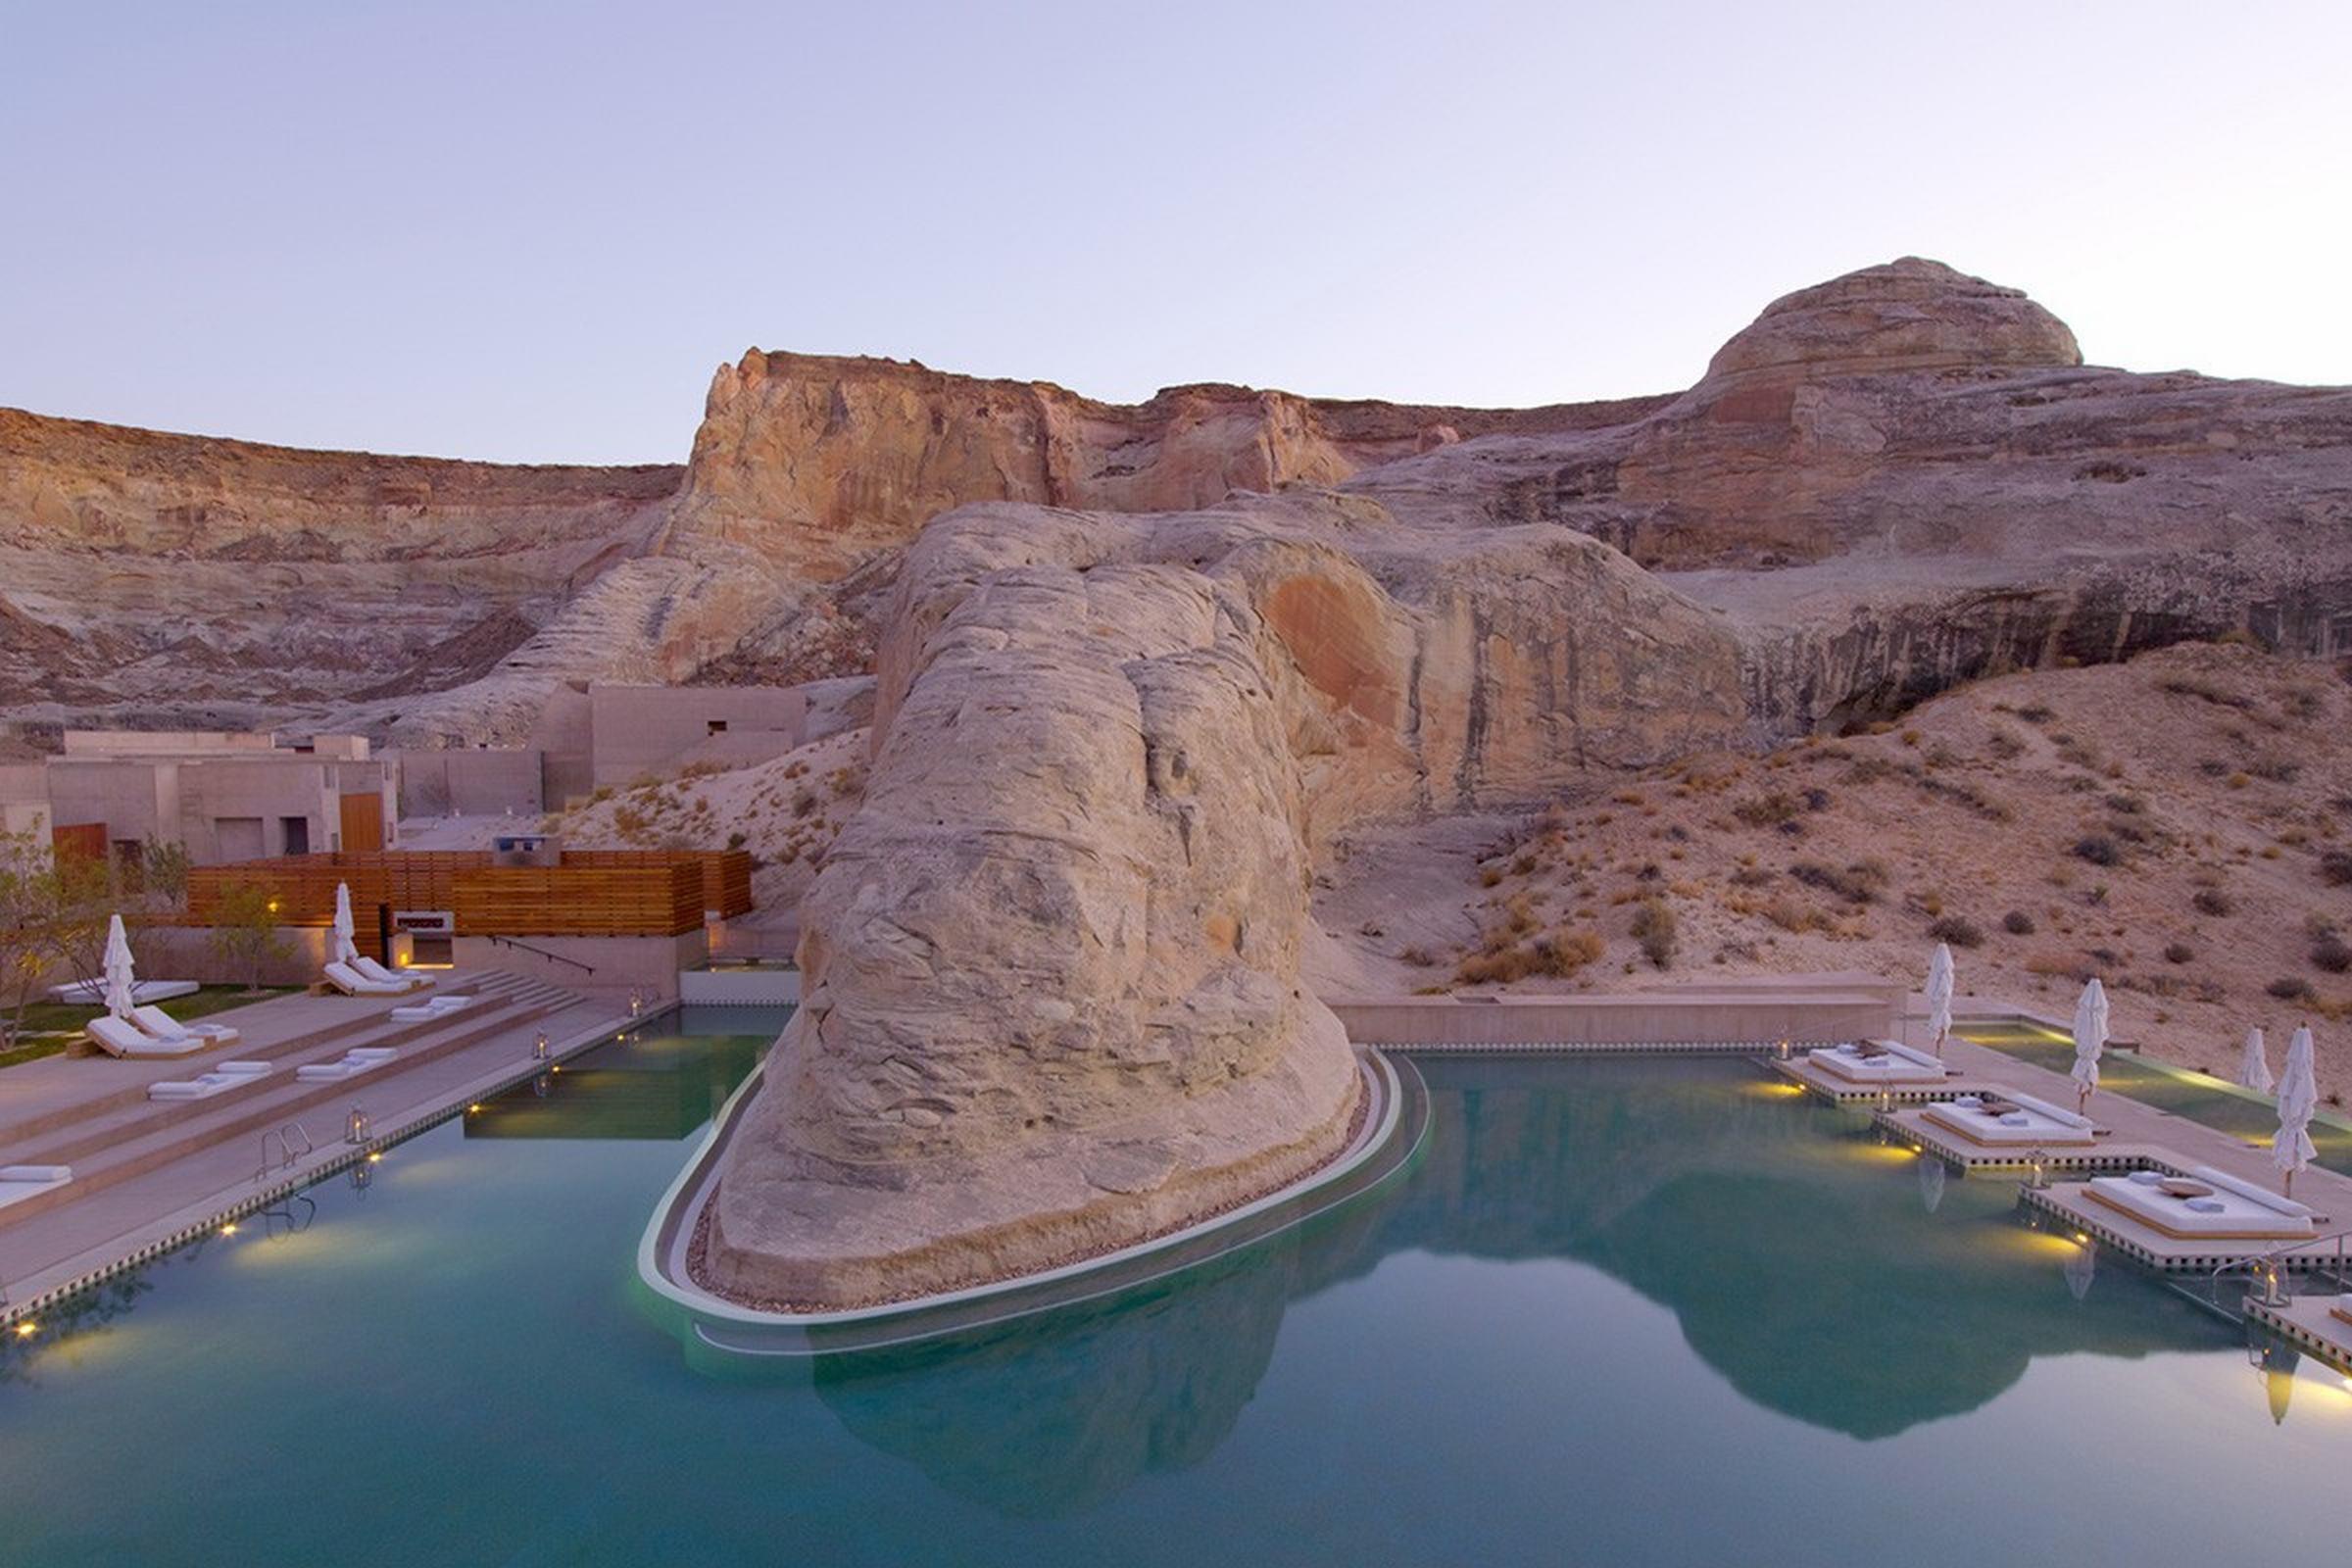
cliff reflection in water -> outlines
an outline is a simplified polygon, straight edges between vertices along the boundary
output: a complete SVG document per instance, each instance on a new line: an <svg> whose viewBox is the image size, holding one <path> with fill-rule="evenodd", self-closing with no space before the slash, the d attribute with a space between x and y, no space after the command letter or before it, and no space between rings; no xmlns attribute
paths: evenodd
<svg viewBox="0 0 2352 1568"><path fill-rule="evenodd" d="M1597 1268L1674 1312L1690 1348L1752 1402L1828 1430L1871 1440L1982 1405L2018 1381L2034 1356L2085 1351L2124 1356L2213 1344L2215 1329L2186 1303L2140 1277L2111 1269L2078 1299L2067 1265L2073 1244L2017 1225L2012 1182L1955 1179L1930 1202L1913 1155L1870 1140L1860 1118L1778 1093L1749 1064L1698 1059L1424 1060L1435 1119L1421 1160L1398 1182L1291 1233L1134 1297L1019 1321L985 1335L913 1350L826 1357L812 1369L815 1392L862 1441L920 1465L937 1483L1006 1515L1047 1517L1084 1510L1145 1476L1200 1463L1231 1433L1268 1368L1287 1305L1409 1250L1496 1261L1572 1260ZM1441 1310L1419 1328L1441 1349L1449 1327Z"/></svg>

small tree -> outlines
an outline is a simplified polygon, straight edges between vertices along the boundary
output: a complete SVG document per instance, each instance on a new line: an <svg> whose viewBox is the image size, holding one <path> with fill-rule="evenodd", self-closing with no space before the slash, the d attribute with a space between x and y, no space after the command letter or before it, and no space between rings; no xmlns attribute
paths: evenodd
<svg viewBox="0 0 2352 1568"><path fill-rule="evenodd" d="M225 965L247 970L249 994L261 991L263 967L270 959L288 956L292 951L278 924L276 902L267 888L248 882L233 882L223 888L212 910L211 944Z"/></svg>
<svg viewBox="0 0 2352 1568"><path fill-rule="evenodd" d="M47 845L29 833L0 833L0 996L10 1004L8 1034L12 1043L22 1036L24 1010L50 968L54 949L49 930L52 907L49 882L50 857Z"/></svg>

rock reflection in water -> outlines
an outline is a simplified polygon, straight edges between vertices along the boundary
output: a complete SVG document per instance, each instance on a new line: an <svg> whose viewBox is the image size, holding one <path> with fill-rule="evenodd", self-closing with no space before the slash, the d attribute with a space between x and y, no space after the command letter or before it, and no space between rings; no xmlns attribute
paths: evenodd
<svg viewBox="0 0 2352 1568"><path fill-rule="evenodd" d="M1007 1516L1051 1517L1088 1509L1145 1475L1198 1464L1229 1435L1265 1373L1287 1305L1406 1250L1496 1260L1569 1259L1598 1268L1675 1312L1689 1346L1751 1401L1819 1427L1869 1440L1981 1406L2014 1384L2034 1356L2082 1351L2130 1356L2210 1342L2214 1330L2185 1303L2140 1279L2082 1299L2082 1256L2070 1240L2027 1230L2014 1217L2014 1183L1955 1177L1931 1209L1908 1150L1879 1144L1862 1118L1774 1093L1742 1063L1606 1059L1574 1062L1425 1060L1435 1117L1428 1149L1405 1181L1290 1234L1132 1297L1021 1321L989 1334L904 1351L825 1358L810 1373L817 1394L863 1442L920 1465L937 1483ZM1441 1348L1448 1325L1435 1319L1425 1332Z"/></svg>

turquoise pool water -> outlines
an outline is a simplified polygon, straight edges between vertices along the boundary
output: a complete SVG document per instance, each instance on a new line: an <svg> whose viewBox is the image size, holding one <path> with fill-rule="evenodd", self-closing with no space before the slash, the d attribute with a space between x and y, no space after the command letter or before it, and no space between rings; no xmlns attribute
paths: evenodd
<svg viewBox="0 0 2352 1568"><path fill-rule="evenodd" d="M635 1299L628 1264L639 1230L689 1145L660 1132L737 1070L742 1045L625 1047L392 1151L364 1191L340 1177L318 1188L306 1229L256 1225L162 1261L0 1362L0 1559L12 1565L333 1562L340 1564L1775 1564L2083 1561L2320 1560L2341 1542L2340 1481L2352 1471L2352 1391L2317 1365L2258 1372L2241 1335L2152 1281L2016 1223L2009 1183L1953 1179L1862 1134L1860 1119L1779 1092L1744 1063L1689 1059L1473 1062L1425 1058L1434 1121L1421 1158L1392 1185L1281 1238L1139 1295L912 1351L809 1361L709 1361L659 1330Z"/></svg>
<svg viewBox="0 0 2352 1568"><path fill-rule="evenodd" d="M2110 1052L2100 1061L2100 1092L2118 1094L2237 1137L2268 1145L2278 1126L2276 1102L2214 1076L2178 1067L2133 1053ZM2071 1041L2031 1025L1966 1024L1955 1030L1960 1036L2062 1074L2071 1068L2075 1054ZM2331 1110L2314 1119L2310 1129L2320 1166L2352 1175L2352 1124ZM2284 1053L2284 1040L2272 1043L2273 1068L2278 1069ZM2216 1064L2234 1069L2234 1050L2228 1062Z"/></svg>

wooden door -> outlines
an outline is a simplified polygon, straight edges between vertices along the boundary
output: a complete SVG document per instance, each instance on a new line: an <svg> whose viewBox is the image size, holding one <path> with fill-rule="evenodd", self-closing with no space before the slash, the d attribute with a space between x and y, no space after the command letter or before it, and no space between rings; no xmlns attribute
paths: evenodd
<svg viewBox="0 0 2352 1568"><path fill-rule="evenodd" d="M363 794L345 794L340 796L340 850L345 853L374 853L382 851L384 839L381 795L371 792Z"/></svg>

